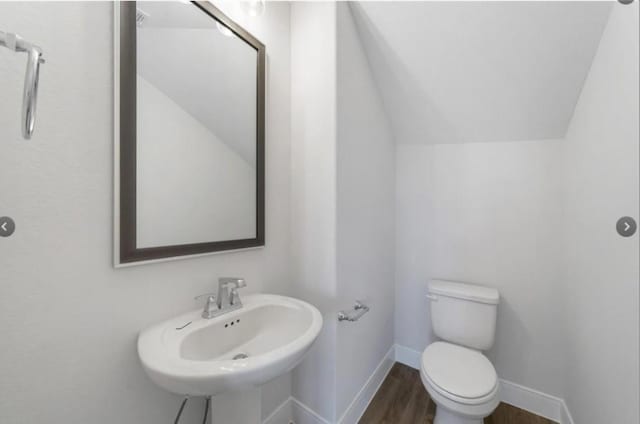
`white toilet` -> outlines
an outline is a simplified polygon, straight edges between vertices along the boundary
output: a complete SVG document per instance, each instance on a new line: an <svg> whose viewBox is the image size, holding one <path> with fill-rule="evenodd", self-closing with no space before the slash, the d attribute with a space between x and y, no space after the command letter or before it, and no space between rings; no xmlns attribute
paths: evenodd
<svg viewBox="0 0 640 424"><path fill-rule="evenodd" d="M433 330L436 336L442 340L430 344L422 354L420 375L427 392L436 404L436 414L434 424L482 424L484 418L492 413L499 403L499 384L495 369L486 356L481 352L490 348L494 341L497 309L499 301L499 292L493 288L447 281L433 280L429 283L428 294Z"/></svg>

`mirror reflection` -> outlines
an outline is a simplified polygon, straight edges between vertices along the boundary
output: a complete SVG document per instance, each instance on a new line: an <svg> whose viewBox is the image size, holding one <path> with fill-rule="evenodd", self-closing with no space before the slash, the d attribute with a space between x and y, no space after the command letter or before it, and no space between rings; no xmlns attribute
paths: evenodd
<svg viewBox="0 0 640 424"><path fill-rule="evenodd" d="M256 238L257 207L256 184L257 98L258 94L257 51L225 25L193 5L179 2L138 2L136 8L136 109L136 157L136 225L137 247L141 248Z"/></svg>

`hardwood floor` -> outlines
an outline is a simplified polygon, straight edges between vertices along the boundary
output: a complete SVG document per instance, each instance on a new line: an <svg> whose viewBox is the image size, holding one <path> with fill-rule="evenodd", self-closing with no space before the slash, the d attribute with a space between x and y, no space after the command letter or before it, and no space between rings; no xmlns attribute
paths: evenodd
<svg viewBox="0 0 640 424"><path fill-rule="evenodd" d="M398 363L394 365L359 422L361 424L433 424L435 412L435 405L426 391L421 381L418 371L404 365ZM484 420L484 424L555 424L554 422L515 407L505 404L500 404L493 414Z"/></svg>

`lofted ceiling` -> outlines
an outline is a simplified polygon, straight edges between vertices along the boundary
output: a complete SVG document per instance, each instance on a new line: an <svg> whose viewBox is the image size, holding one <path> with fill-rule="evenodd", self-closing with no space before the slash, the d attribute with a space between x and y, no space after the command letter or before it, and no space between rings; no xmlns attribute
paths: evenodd
<svg viewBox="0 0 640 424"><path fill-rule="evenodd" d="M214 19L187 2L140 2L137 9L147 14L143 24L137 28L137 73L171 99L252 166L256 165L256 141L257 51L251 46L230 32L226 35L219 30Z"/></svg>
<svg viewBox="0 0 640 424"><path fill-rule="evenodd" d="M526 140L562 138L565 134L611 9L611 2L542 2L365 2L351 3L352 13L398 143L447 143Z"/></svg>

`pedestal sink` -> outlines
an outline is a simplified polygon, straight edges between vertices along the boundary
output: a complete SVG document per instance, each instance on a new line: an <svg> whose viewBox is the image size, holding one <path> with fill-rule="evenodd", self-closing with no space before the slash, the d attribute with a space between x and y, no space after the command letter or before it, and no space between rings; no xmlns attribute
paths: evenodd
<svg viewBox="0 0 640 424"><path fill-rule="evenodd" d="M301 360L317 337L322 327L322 316L314 306L299 300L282 296L258 294L243 297L243 307L212 319L201 318L202 309L198 309L156 325L141 332L138 341L138 352L143 366L150 379L163 388L176 394L198 396L211 396L230 391L243 390L258 386L294 368Z"/></svg>

